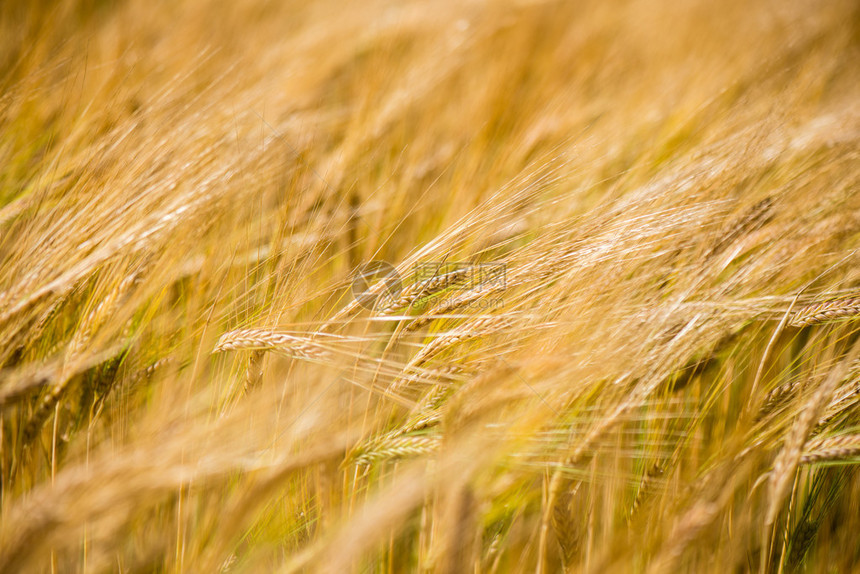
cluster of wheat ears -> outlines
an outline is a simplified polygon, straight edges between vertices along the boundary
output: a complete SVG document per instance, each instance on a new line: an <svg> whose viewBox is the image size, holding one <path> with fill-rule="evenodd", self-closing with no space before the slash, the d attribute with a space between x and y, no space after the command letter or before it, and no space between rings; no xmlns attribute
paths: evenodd
<svg viewBox="0 0 860 574"><path fill-rule="evenodd" d="M445 572L643 572L860 572L860 5L855 1L453 0L282 1L19 0L0 3L0 572ZM355 297L354 274L370 261L389 262L402 288L380 280ZM504 270L504 280L485 284L466 279L484 264Z"/></svg>

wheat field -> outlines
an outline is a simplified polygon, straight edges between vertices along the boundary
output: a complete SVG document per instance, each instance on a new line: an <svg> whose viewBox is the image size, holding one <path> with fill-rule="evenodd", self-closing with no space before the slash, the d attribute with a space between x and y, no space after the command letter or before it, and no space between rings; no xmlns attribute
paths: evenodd
<svg viewBox="0 0 860 574"><path fill-rule="evenodd" d="M156 572L725 573L860 572L860 4L850 0L654 0L282 1L9 0L0 3L0 572Z"/></svg>

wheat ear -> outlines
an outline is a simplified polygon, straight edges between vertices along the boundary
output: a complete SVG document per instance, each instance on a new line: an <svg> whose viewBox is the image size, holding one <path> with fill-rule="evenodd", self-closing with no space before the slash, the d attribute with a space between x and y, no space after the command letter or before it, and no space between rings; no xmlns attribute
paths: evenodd
<svg viewBox="0 0 860 574"><path fill-rule="evenodd" d="M860 296L855 296L846 297L827 301L803 307L796 312L793 317L790 324L799 327L819 324L839 320L849 320L855 318L860 312Z"/></svg>
<svg viewBox="0 0 860 574"><path fill-rule="evenodd" d="M261 350L255 350L251 352L248 360L244 382L242 390L242 395L246 395L253 391L261 383L263 371L262 365L265 352Z"/></svg>
<svg viewBox="0 0 860 574"><path fill-rule="evenodd" d="M579 526L574 518L572 506L582 484L578 482L560 495L556 504L553 509L552 524L561 553L565 573L572 568L580 549L581 543L581 534Z"/></svg>
<svg viewBox="0 0 860 574"><path fill-rule="evenodd" d="M93 335L113 314L117 309L127 293L139 280L147 266L143 266L128 275L110 291L106 297L93 309L86 316L81 322L66 349L63 361L56 374L55 382L36 407L28 420L24 429L23 439L25 444L33 440L41 430L51 411L65 392L75 373L79 372L86 349L90 342Z"/></svg>
<svg viewBox="0 0 860 574"><path fill-rule="evenodd" d="M399 309L406 308L411 306L425 297L429 297L454 285L463 280L470 271L469 267L455 270L445 274L437 275L409 286L400 293L397 299L380 311L381 314L389 314Z"/></svg>
<svg viewBox="0 0 860 574"><path fill-rule="evenodd" d="M766 223L771 217L771 213L774 203L773 198L769 197L758 202L752 206L727 228L722 234L721 238L707 251L703 257L704 261L710 259L717 255L728 246L744 235L749 233L759 228Z"/></svg>
<svg viewBox="0 0 860 574"><path fill-rule="evenodd" d="M268 329L242 329L228 332L221 336L212 352L217 353L226 351L243 350L272 351L294 358L309 360L329 359L333 355L325 347L309 338L296 336Z"/></svg>
<svg viewBox="0 0 860 574"><path fill-rule="evenodd" d="M815 520L804 519L801 524L797 526L791 536L791 549L788 555L787 561L792 567L792 572L802 562L818 531L819 527L819 521Z"/></svg>
<svg viewBox="0 0 860 574"><path fill-rule="evenodd" d="M492 294L504 290L500 287L489 287L475 290L470 290L457 297L447 298L433 308L426 311L421 316L417 317L405 326L404 331L411 332L421 328L425 326L442 315L448 314L457 309L474 303L487 297Z"/></svg>
<svg viewBox="0 0 860 574"><path fill-rule="evenodd" d="M804 453L801 458L801 464L807 464L828 461L834 461L857 457L860 453L860 435L856 434L850 434L812 441L807 446Z"/></svg>
<svg viewBox="0 0 860 574"><path fill-rule="evenodd" d="M510 325L508 318L499 316L490 316L465 324L454 330L433 340L421 349L410 362L408 368L416 368L421 366L443 351L453 346L497 331Z"/></svg>
<svg viewBox="0 0 860 574"><path fill-rule="evenodd" d="M357 465L369 465L378 461L386 461L432 454L437 451L441 443L441 436L400 436L396 437L386 436L380 439L370 441L359 448L351 458L353 463Z"/></svg>
<svg viewBox="0 0 860 574"><path fill-rule="evenodd" d="M846 380L850 381L848 384L843 386L827 407L823 415L818 422L816 426L816 430L824 427L831 421L855 405L860 399L860 379L858 379L858 373L860 373L860 362L855 362L851 368L849 375Z"/></svg>
<svg viewBox="0 0 860 574"><path fill-rule="evenodd" d="M832 396L838 382L842 380L860 350L860 344L855 343L848 357L835 367L810 398L801 412L790 430L782 449L776 458L770 480L769 506L766 517L766 525L772 525L775 520L792 481L814 423L819 420L822 411Z"/></svg>
<svg viewBox="0 0 860 574"><path fill-rule="evenodd" d="M664 471L663 467L658 463L654 463L645 474L642 480L628 515L628 520L631 520L643 502L653 489L654 483L659 477L663 475Z"/></svg>
<svg viewBox="0 0 860 574"><path fill-rule="evenodd" d="M786 404L790 399L802 385L800 379L796 379L777 387L770 391L765 398L761 408L756 417L757 421L765 418Z"/></svg>

